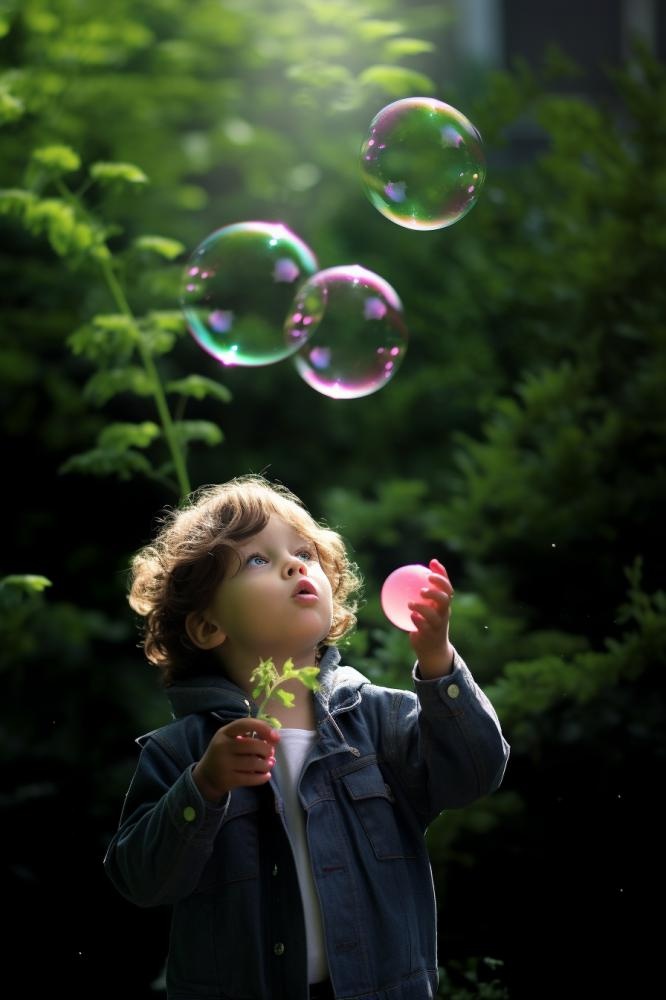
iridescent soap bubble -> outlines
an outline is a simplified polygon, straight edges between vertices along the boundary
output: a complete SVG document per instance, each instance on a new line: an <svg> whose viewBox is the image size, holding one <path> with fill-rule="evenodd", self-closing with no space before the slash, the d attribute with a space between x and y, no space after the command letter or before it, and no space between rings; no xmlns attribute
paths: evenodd
<svg viewBox="0 0 666 1000"><path fill-rule="evenodd" d="M315 390L334 399L352 399L368 395L380 389L394 376L402 361L407 347L408 332L404 322L401 301L392 286L380 276L358 265L344 265L323 270L307 280L297 291L285 328L287 339L304 342L292 360L299 374Z"/></svg>
<svg viewBox="0 0 666 1000"><path fill-rule="evenodd" d="M186 267L182 282L181 303L191 334L202 348L225 365L254 366L267 365L283 360L300 348L307 337L306 329L285 339L284 322L299 284L317 271L318 265L313 251L297 236L281 223L252 221L228 225L213 232L193 252Z"/></svg>
<svg viewBox="0 0 666 1000"><path fill-rule="evenodd" d="M367 138L362 146L360 162L363 184L370 200L380 213L399 225L416 230L432 230L449 226L461 219L475 204L485 178L485 161L480 134L475 127L460 111L445 103L429 97L413 97L396 101L383 108L372 120Z"/></svg>

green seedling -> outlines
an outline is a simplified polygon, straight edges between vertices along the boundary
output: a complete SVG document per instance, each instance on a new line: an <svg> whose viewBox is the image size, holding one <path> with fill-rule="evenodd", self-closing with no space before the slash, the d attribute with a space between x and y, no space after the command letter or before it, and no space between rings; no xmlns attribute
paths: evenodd
<svg viewBox="0 0 666 1000"><path fill-rule="evenodd" d="M260 660L258 667L251 673L250 680L255 686L252 691L252 697L258 704L258 711L257 718L262 719L278 730L282 724L276 718L266 713L266 706L274 696L287 708L293 707L295 696L292 692L285 691L282 686L288 681L295 679L299 681L307 688L313 691L318 690L319 686L318 676L320 667L310 666L295 669L291 658L284 662L281 674L276 668L272 658L265 660Z"/></svg>

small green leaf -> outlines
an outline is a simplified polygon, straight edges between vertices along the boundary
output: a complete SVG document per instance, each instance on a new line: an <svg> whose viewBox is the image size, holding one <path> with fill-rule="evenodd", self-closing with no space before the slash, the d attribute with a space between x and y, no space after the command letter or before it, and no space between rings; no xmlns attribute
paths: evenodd
<svg viewBox="0 0 666 1000"><path fill-rule="evenodd" d="M36 196L33 192L22 189L0 189L0 214L23 216L27 208L38 200Z"/></svg>
<svg viewBox="0 0 666 1000"><path fill-rule="evenodd" d="M320 687L318 679L319 671L319 667L304 667L297 671L299 679L303 685L313 691L317 691Z"/></svg>
<svg viewBox="0 0 666 1000"><path fill-rule="evenodd" d="M376 41L399 34L404 30L404 25L400 22L369 18L362 21L357 25L355 30L359 37L368 41Z"/></svg>
<svg viewBox="0 0 666 1000"><path fill-rule="evenodd" d="M293 659L289 658L283 663L282 673L282 677L286 679L296 676L297 672L298 671L294 668Z"/></svg>
<svg viewBox="0 0 666 1000"><path fill-rule="evenodd" d="M60 256L65 256L72 242L77 219L73 207L61 199L50 198L38 200L26 205L25 218L26 225L33 234L40 235L45 233L54 251Z"/></svg>
<svg viewBox="0 0 666 1000"><path fill-rule="evenodd" d="M116 184L143 185L148 183L148 177L140 168L132 164L123 162L104 162L100 161L91 165L90 172L92 178L102 184Z"/></svg>
<svg viewBox="0 0 666 1000"><path fill-rule="evenodd" d="M62 174L78 170L81 165L80 157L71 147L64 145L51 145L45 147L41 147L33 151L32 156L33 161L42 167L55 174Z"/></svg>
<svg viewBox="0 0 666 1000"><path fill-rule="evenodd" d="M110 424L102 430L98 438L98 444L100 448L120 452L133 448L145 448L162 435L159 426L152 421L145 421L141 423L127 423L119 422Z"/></svg>
<svg viewBox="0 0 666 1000"><path fill-rule="evenodd" d="M52 586L52 581L45 577L40 575L30 574L14 574L0 578L0 587L15 587L27 593L41 593L48 587Z"/></svg>
<svg viewBox="0 0 666 1000"><path fill-rule="evenodd" d="M128 361L135 349L138 331L132 319L122 314L100 314L93 317L92 321L73 332L67 339L68 345L75 355L83 357L97 364L121 364Z"/></svg>
<svg viewBox="0 0 666 1000"><path fill-rule="evenodd" d="M173 347L176 339L175 334L161 326L152 323L150 320L142 319L139 323L139 327L141 339L144 345L149 352L154 355L163 355L169 353Z"/></svg>
<svg viewBox="0 0 666 1000"><path fill-rule="evenodd" d="M213 446L222 442L224 438L223 434L219 427L211 422L202 420L196 421L179 421L174 423L174 429L177 439L182 445L187 444L193 441L202 441L209 446Z"/></svg>
<svg viewBox="0 0 666 1000"><path fill-rule="evenodd" d="M121 451L111 448L103 448L99 447L71 457L58 469L62 473L77 472L83 474L102 476L116 474L120 480L128 480L138 473L150 476L153 471L150 462L144 455L131 449Z"/></svg>
<svg viewBox="0 0 666 1000"><path fill-rule="evenodd" d="M431 42L420 39L408 37L394 38L387 42L386 47L386 53L392 57L399 58L404 56L413 55L436 51L436 46Z"/></svg>
<svg viewBox="0 0 666 1000"><path fill-rule="evenodd" d="M15 121L22 117L25 111L25 106L22 101L13 95L5 86L0 87L0 124L7 124Z"/></svg>
<svg viewBox="0 0 666 1000"><path fill-rule="evenodd" d="M282 689L278 688L275 692L276 697L281 701L284 706L289 708L293 707L295 696L293 693L287 692Z"/></svg>
<svg viewBox="0 0 666 1000"><path fill-rule="evenodd" d="M275 729L282 729L282 723L273 716L263 715L260 717Z"/></svg>
<svg viewBox="0 0 666 1000"><path fill-rule="evenodd" d="M146 323L157 329L175 334L179 334L185 331L185 321L182 312L174 310L165 310L161 311L150 311L145 318Z"/></svg>
<svg viewBox="0 0 666 1000"><path fill-rule="evenodd" d="M158 236L144 235L134 240L134 246L137 250L151 252L156 254L168 260L172 260L176 258L186 250L185 245L176 240Z"/></svg>
<svg viewBox="0 0 666 1000"><path fill-rule="evenodd" d="M203 376L193 374L182 379L171 381L165 387L167 392L173 392L199 400L211 396L225 402L229 402L232 398L231 392L223 385L213 380Z"/></svg>
<svg viewBox="0 0 666 1000"><path fill-rule="evenodd" d="M433 82L424 74L404 68L388 65L376 65L368 68L360 74L359 81L363 86L374 87L394 97L401 97L416 94L432 94L435 88Z"/></svg>
<svg viewBox="0 0 666 1000"><path fill-rule="evenodd" d="M110 399L120 393L129 392L142 397L150 396L153 392L154 388L152 380L144 369L137 366L124 367L98 371L88 381L84 389L84 396L96 405L103 405Z"/></svg>

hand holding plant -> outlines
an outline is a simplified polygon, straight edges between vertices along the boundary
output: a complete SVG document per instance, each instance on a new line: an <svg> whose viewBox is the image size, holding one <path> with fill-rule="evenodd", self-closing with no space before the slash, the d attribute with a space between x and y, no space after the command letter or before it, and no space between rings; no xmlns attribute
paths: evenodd
<svg viewBox="0 0 666 1000"><path fill-rule="evenodd" d="M202 795L209 801L220 801L233 787L252 787L264 784L269 780L275 763L275 751L279 738L280 721L264 712L271 698L276 697L287 707L293 707L295 695L282 689L282 685L295 678L312 691L317 690L319 667L295 668L290 658L285 663L280 674L270 658L261 661L250 677L253 684L252 697L256 700L260 698L257 717L252 718L251 732L245 719L237 719L216 731L200 761L194 766L193 777Z"/></svg>

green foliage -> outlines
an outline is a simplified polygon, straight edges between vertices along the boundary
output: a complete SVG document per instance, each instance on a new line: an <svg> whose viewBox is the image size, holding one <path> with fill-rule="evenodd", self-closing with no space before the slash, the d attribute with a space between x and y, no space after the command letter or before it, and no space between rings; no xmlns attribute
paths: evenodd
<svg viewBox="0 0 666 1000"><path fill-rule="evenodd" d="M68 146L60 145L52 145L34 150L32 154L33 162L51 174L63 174L79 170L81 166L81 160L77 153Z"/></svg>
<svg viewBox="0 0 666 1000"><path fill-rule="evenodd" d="M115 185L126 184L131 186L148 184L148 178L140 168L130 163L106 162L99 162L90 165L90 176L103 185Z"/></svg>
<svg viewBox="0 0 666 1000"><path fill-rule="evenodd" d="M428 77L421 73L390 65L375 65L362 72L360 76L360 82L365 85L375 87L385 94L396 99L417 93L431 94L434 90L434 85Z"/></svg>
<svg viewBox="0 0 666 1000"><path fill-rule="evenodd" d="M164 237L149 235L137 237L134 241L134 246L137 250L151 252L156 254L168 260L173 260L182 254L186 249L183 244L176 240L168 239Z"/></svg>
<svg viewBox="0 0 666 1000"><path fill-rule="evenodd" d="M252 690L252 696L255 701L259 699L257 718L262 719L275 728L281 728L282 724L278 719L266 713L266 709L272 699L276 698L287 708L293 707L295 696L292 692L285 691L282 687L285 683L294 680L302 684L311 691L316 691L319 686L318 680L319 668L315 666L309 667L295 668L291 659L286 660L280 673L277 669L271 658L261 661L250 676L250 681L254 686Z"/></svg>
<svg viewBox="0 0 666 1000"><path fill-rule="evenodd" d="M231 402L231 395L228 389L219 383L200 375L193 374L177 380L170 381L166 386L166 390L184 396L200 400L209 396L224 402Z"/></svg>
<svg viewBox="0 0 666 1000"><path fill-rule="evenodd" d="M504 963L500 960L487 957L481 958L474 957L461 961L453 961L446 968L440 967L439 971L440 981L437 995L452 1000L506 1000L510 996L509 992L497 977L497 973L502 969Z"/></svg>
<svg viewBox="0 0 666 1000"><path fill-rule="evenodd" d="M114 474L125 480L138 473L154 478L182 495L190 490L185 461L190 443L198 441L214 447L224 439L221 430L209 420L173 420L154 358L171 352L184 325L181 313L150 311L145 317L134 317L105 240L114 227L102 225L88 213L80 197L58 180L62 198L39 198L32 190L10 189L0 193L0 211L17 216L34 235L46 234L54 251L79 267L86 257L98 264L109 291L120 311L115 314L98 314L68 337L72 352L99 366L84 388L84 397L99 406L123 392L154 399L162 431L153 424L107 428L100 433L96 448L66 459L60 471L102 475ZM52 179L81 168L80 158L70 147L54 145L35 150L31 161ZM97 162L89 168L92 179L104 186L140 185L148 182L141 169L127 163ZM230 399L229 391L199 376L174 381L183 416L185 399L211 396L222 402ZM170 261L179 256L184 246L177 241L156 236L137 237L126 253L148 251ZM167 444L171 459L160 464L137 452L136 447L144 449L160 438ZM26 176L41 190L49 181L28 171ZM176 482L164 474L174 470ZM131 364L136 355L140 365Z"/></svg>
<svg viewBox="0 0 666 1000"><path fill-rule="evenodd" d="M198 2L185 20L175 8L142 10L125 1L99 18L93 9L76 8L64 0L48 4L34 0L27 7L11 7L4 21L9 66L3 104L5 120L14 121L25 107L25 123L5 160L18 172L27 147L33 146L22 189L16 186L3 192L0 209L18 220L35 238L44 237L72 271L87 274L98 267L126 328L109 328L98 297L84 324L73 314L72 350L98 367L85 390L85 399L103 406L124 391L148 401L152 395L163 430L160 447L167 450L176 481L163 477L164 455L101 454L99 447L61 465L62 469L126 476L137 473L159 478L182 496L189 488L187 443L195 440L215 447L223 439L206 420L176 430L152 358L171 354L176 341L130 307L129 275L138 302L156 277L147 271L143 282L131 254L154 254L175 263L189 241L173 236L198 231L185 217L190 208L210 209L206 178L218 160L244 181L225 185L226 213L261 215L278 190L273 179L281 169L294 183L281 186L290 199L319 180L322 170L341 164L339 131L330 133L315 169L309 158L314 118L324 104L340 116L370 100L415 86L431 89L427 77L397 63L431 50L431 43L404 33L406 25L399 19L381 16L390 3L375 2L364 8L302 0L287 14L279 3L248 4ZM137 202L125 200L137 188L147 200L140 213L151 233L151 220L164 218L164 204L172 210L174 233L159 236L137 233ZM179 416L185 399L202 401L202 382L181 392ZM209 400L228 401L229 391L205 392ZM391 64L372 75L372 59L379 65L385 55ZM266 83L277 75L289 96ZM301 110L287 121L283 110L288 103ZM241 98L235 79L243 71L247 77ZM248 123L245 109L254 107L256 122ZM172 143L173 129L182 130L182 142ZM80 186L64 187L64 177L73 177ZM300 41L294 39L294 18L300 22ZM352 122L339 117L339 125L348 129Z"/></svg>
<svg viewBox="0 0 666 1000"><path fill-rule="evenodd" d="M3 595L3 600L11 602L12 587L16 593L16 591L28 594L40 593L44 591L46 587L52 586L52 582L45 577L40 575L30 574L13 574L0 579L0 591Z"/></svg>

